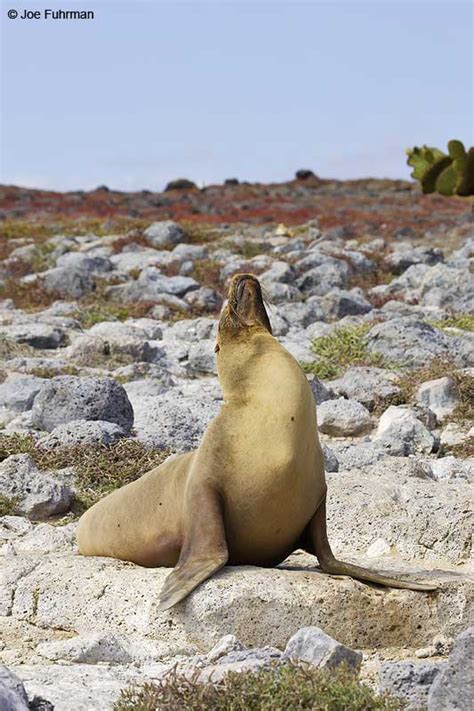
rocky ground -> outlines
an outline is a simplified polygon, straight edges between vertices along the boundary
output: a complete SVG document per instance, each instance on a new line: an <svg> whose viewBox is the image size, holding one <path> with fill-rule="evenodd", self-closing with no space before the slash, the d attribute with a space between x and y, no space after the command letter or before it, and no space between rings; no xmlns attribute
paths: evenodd
<svg viewBox="0 0 474 711"><path fill-rule="evenodd" d="M243 648L273 648L273 653L245 652L266 660L279 656L299 628L318 628L362 655L361 675L373 685L396 690L423 707L440 668L446 677L452 640L472 624L473 572L470 566L474 469L473 395L474 369L474 287L470 205L464 200L422 197L410 184L386 181L332 182L314 179L277 186L230 185L198 190L128 195L102 190L64 195L8 188L0 189L1 233L0 301L0 660L24 681L28 695L45 697L60 711L75 709L110 709L120 690L132 682L156 678L174 663L205 668L231 653L226 663L241 663ZM324 445L329 489L329 535L338 556L382 570L404 571L440 582L436 594L384 589L320 573L311 557L297 552L278 569L225 568L174 610L159 614L156 599L166 573L116 561L78 557L73 536L77 515L102 495L150 469L172 453L193 449L222 402L215 366L214 343L218 315L228 278L241 270L258 274L267 295L274 334L305 368L317 402L320 436ZM221 643L224 653L208 651Z"/></svg>

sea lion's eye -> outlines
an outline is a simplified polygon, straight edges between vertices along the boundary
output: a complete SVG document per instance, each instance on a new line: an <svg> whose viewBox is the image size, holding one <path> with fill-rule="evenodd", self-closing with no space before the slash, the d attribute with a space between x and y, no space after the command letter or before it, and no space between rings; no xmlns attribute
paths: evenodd
<svg viewBox="0 0 474 711"><path fill-rule="evenodd" d="M214 351L216 353L218 353L220 351L220 347L219 344L216 344Z"/></svg>

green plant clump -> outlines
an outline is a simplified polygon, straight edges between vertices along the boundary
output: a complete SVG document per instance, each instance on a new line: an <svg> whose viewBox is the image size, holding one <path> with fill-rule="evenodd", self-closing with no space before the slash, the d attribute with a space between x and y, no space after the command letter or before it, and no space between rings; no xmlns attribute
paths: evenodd
<svg viewBox="0 0 474 711"><path fill-rule="evenodd" d="M443 330L447 328L455 328L466 331L474 332L474 314L454 314L442 320L431 322L431 325L439 329Z"/></svg>
<svg viewBox="0 0 474 711"><path fill-rule="evenodd" d="M366 336L372 325L363 324L356 326L339 328L329 335L316 338L312 343L311 347L317 358L314 362L302 364L305 372L312 373L321 379L333 379L339 376L344 368L353 365L369 365L376 366L382 364L382 357L368 352Z"/></svg>
<svg viewBox="0 0 474 711"><path fill-rule="evenodd" d="M114 711L294 711L305 709L315 711L402 711L406 706L403 702L385 694L378 696L366 685L359 682L356 676L345 669L329 670L319 670L302 665L288 664L257 672L230 673L217 683L208 684L198 683L196 678L187 679L174 673L155 683L124 690L114 706Z"/></svg>
<svg viewBox="0 0 474 711"><path fill-rule="evenodd" d="M450 140L448 144L448 155L436 148L427 146L415 147L406 151L408 156L407 164L414 168L411 176L420 182L424 194L436 192L446 196L456 195L461 196L469 196L474 195L474 147L469 148L467 152L462 142L458 140Z"/></svg>

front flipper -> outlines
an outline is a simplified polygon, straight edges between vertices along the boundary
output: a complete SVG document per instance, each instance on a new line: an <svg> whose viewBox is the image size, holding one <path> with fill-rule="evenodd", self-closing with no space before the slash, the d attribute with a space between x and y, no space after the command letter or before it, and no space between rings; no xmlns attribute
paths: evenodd
<svg viewBox="0 0 474 711"><path fill-rule="evenodd" d="M182 600L201 583L225 565L228 559L228 551L225 536L223 508L220 494L215 487L206 483L193 488L185 518L186 522L186 529L180 557L176 566L166 579L160 594L159 610L164 610L168 609Z"/></svg>

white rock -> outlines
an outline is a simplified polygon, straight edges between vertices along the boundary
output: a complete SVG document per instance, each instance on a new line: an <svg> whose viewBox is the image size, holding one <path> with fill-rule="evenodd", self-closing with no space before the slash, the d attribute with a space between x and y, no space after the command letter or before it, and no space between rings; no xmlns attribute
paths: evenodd
<svg viewBox="0 0 474 711"><path fill-rule="evenodd" d="M246 650L248 648L240 642L235 635L229 634L221 638L214 647L210 650L206 656L208 663L214 663L222 657L232 652L238 652Z"/></svg>
<svg viewBox="0 0 474 711"><path fill-rule="evenodd" d="M139 682L151 681L141 674L139 670L131 666L118 666L108 667L104 665L90 665L50 664L44 665L37 664L14 666L14 670L22 680L29 695L38 695L48 699L54 706L54 711L97 711L111 711L122 689Z"/></svg>
<svg viewBox="0 0 474 711"><path fill-rule="evenodd" d="M43 378L33 376L15 375L9 375L5 381L0 386L0 406L17 413L21 413L31 409L36 396L45 382Z"/></svg>
<svg viewBox="0 0 474 711"><path fill-rule="evenodd" d="M53 449L57 447L81 444L96 444L109 445L126 435L125 431L115 423L97 420L75 420L54 428L51 432L38 440L37 445L43 449Z"/></svg>
<svg viewBox="0 0 474 711"><path fill-rule="evenodd" d="M123 635L112 633L97 632L92 634L80 635L65 640L50 642L45 642L38 645L37 650L38 654L52 661L68 661L76 663L93 664L104 662L111 664L122 664L141 663L158 659L163 653L157 644L149 640L132 640Z"/></svg>
<svg viewBox="0 0 474 711"><path fill-rule="evenodd" d="M172 247L176 245L184 239L184 233L181 227L176 223L170 220L165 221L160 221L152 223L144 232L145 237L151 246L160 248L165 247Z"/></svg>
<svg viewBox="0 0 474 711"><path fill-rule="evenodd" d="M470 458L466 460L457 459L452 455L431 461L431 466L434 478L439 481L459 480L474 481L474 458Z"/></svg>
<svg viewBox="0 0 474 711"><path fill-rule="evenodd" d="M30 552L52 553L61 552L77 553L75 535L76 523L73 523L61 526L54 526L43 522L42 524L36 525L24 535L13 540L12 543L15 554Z"/></svg>
<svg viewBox="0 0 474 711"><path fill-rule="evenodd" d="M318 422L319 430L324 433L333 436L351 436L361 434L371 429L372 424L369 411L361 404L354 400L347 400L343 398L325 401L318 406Z"/></svg>
<svg viewBox="0 0 474 711"><path fill-rule="evenodd" d="M368 558L377 558L389 554L391 549L390 546L386 540L382 538L377 538L368 548L366 554Z"/></svg>
<svg viewBox="0 0 474 711"><path fill-rule="evenodd" d="M284 654L285 657L294 660L308 662L320 668L333 668L345 663L351 669L359 670L362 659L362 654L353 650L337 641L318 627L305 627L296 632L287 643Z"/></svg>
<svg viewBox="0 0 474 711"><path fill-rule="evenodd" d="M446 376L441 378L425 382L418 388L416 395L417 402L428 407L437 416L438 420L442 420L451 414L457 405L458 399L456 391L456 382L451 378Z"/></svg>
<svg viewBox="0 0 474 711"><path fill-rule="evenodd" d="M33 519L41 520L55 514L67 511L72 499L73 493L67 485L57 480L50 475L39 470L31 457L27 454L11 455L0 464L0 493L4 496L15 501L15 508L17 512Z"/></svg>
<svg viewBox="0 0 474 711"><path fill-rule="evenodd" d="M191 344L188 354L188 362L186 369L191 375L208 374L217 375L217 366L215 352L215 339L205 339L197 343Z"/></svg>
<svg viewBox="0 0 474 711"><path fill-rule="evenodd" d="M402 406L390 406L381 416L377 430L376 437L377 445L387 453L396 456L406 456L417 453L428 454L432 452L436 444L436 438L430 431L417 417L412 409Z"/></svg>
<svg viewBox="0 0 474 711"><path fill-rule="evenodd" d="M1 711L28 711L29 708L28 699L25 689L19 677L6 667L0 664L0 707Z"/></svg>
<svg viewBox="0 0 474 711"><path fill-rule="evenodd" d="M440 436L440 444L447 446L453 446L462 444L471 437L474 437L474 427L470 432L466 432L465 427L454 422L450 422L442 429Z"/></svg>
<svg viewBox="0 0 474 711"><path fill-rule="evenodd" d="M377 404L398 394L401 390L397 385L397 376L381 368L361 366L347 368L343 376L329 383L329 387L340 396L355 399L371 411Z"/></svg>

